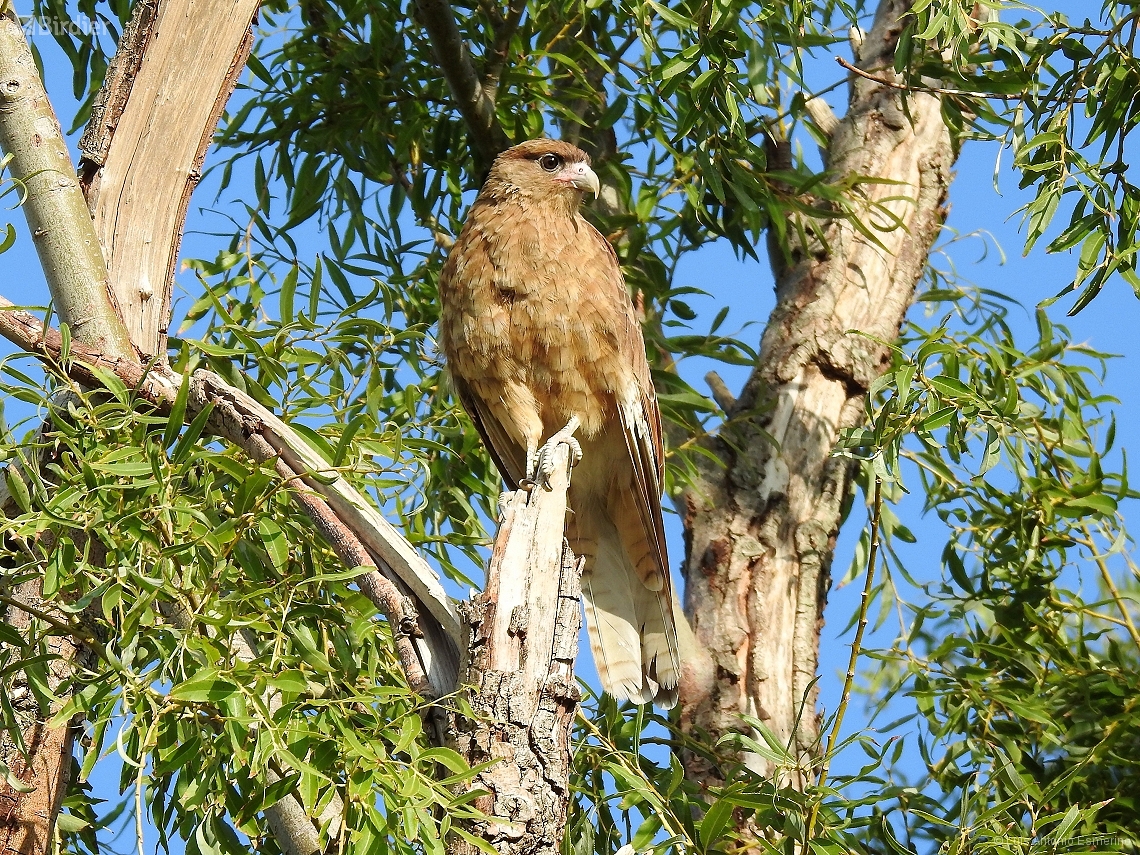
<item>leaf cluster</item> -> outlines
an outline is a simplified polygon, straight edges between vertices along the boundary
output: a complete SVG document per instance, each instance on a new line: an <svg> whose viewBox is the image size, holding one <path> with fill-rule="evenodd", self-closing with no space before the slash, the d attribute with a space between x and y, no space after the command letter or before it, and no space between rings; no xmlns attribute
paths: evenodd
<svg viewBox="0 0 1140 855"><path fill-rule="evenodd" d="M919 89L936 79L955 89L956 97L947 100L947 111L954 123L981 138L997 139L1010 148L1021 187L1035 190L1034 198L1022 209L1026 252L1046 238L1048 252L1075 252L1075 278L1054 299L1079 291L1069 313L1080 312L1116 275L1122 278L1140 295L1136 251L1140 221L1140 190L1129 178L1128 164L1135 158L1135 130L1140 119L1140 63L1135 52L1140 13L1130 4L1104 2L1099 20L1070 21L1060 12L1044 14L1026 4L953 0L926 0L916 4L894 65ZM1026 12L1019 21L1000 21L995 13L1010 7Z"/></svg>
<svg viewBox="0 0 1140 855"><path fill-rule="evenodd" d="M1055 844L1076 851L1102 843L1115 851L1134 851L1140 836L1133 797L1140 715L1131 699L1140 644L1133 592L1138 578L1119 505L1138 496L1129 483L1125 457L1112 454L1115 426L1107 412L1113 401L1094 389L1107 357L1072 341L1039 310L1037 342L1027 348L1014 341L1001 300L942 288L926 293L928 302L966 301L933 330L911 329L897 350L894 367L877 386L869 426L847 433L845 453L870 456L866 469L901 494L904 482L919 479L927 510L936 513L948 530L940 577L931 582L894 547L915 538L889 508L883 509L888 561L880 621L894 608L900 620L900 635L893 648L873 652L876 675L865 685L881 708L900 690L914 699L923 722L917 747L928 768L927 780L945 794L938 810L915 799L901 805L915 835L957 853L982 844L1002 852L1036 852ZM901 593L905 586L920 593L913 603Z"/></svg>
<svg viewBox="0 0 1140 855"><path fill-rule="evenodd" d="M83 783L107 751L122 759L121 792L135 792L135 810L146 810L166 850L179 837L191 853L277 852L263 812L284 798L299 798L334 852L442 851L452 822L469 810L450 788L466 776L465 764L451 751L428 748L422 719L433 713L408 689L392 648L389 628L368 600L348 586L355 572L345 570L296 509L274 472L214 446L202 433L204 417L184 429L180 417L151 414L120 382L93 394L57 378L53 388L35 387L10 358L1 367L0 393L49 402L45 430L19 437L6 427L0 435L0 456L11 460L5 479L18 510L0 523L0 598L9 611L27 612L26 630L0 623L0 711L6 731L18 739L20 699L31 693L41 713L59 725L77 717L84 722L77 779ZM64 822L68 851L99 851L94 803L80 790L73 792ZM54 639L62 635L80 640L86 653L65 670Z"/></svg>

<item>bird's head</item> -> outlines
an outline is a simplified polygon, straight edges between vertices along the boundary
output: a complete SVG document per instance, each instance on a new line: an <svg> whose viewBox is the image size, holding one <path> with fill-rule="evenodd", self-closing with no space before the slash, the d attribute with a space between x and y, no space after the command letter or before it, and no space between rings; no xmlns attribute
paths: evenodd
<svg viewBox="0 0 1140 855"><path fill-rule="evenodd" d="M596 198L600 191L600 180L590 166L590 159L586 153L566 142L547 139L535 139L517 145L500 154L491 168L483 192L493 195L521 194L535 201L564 205L572 212L576 210L584 192L590 191Z"/></svg>

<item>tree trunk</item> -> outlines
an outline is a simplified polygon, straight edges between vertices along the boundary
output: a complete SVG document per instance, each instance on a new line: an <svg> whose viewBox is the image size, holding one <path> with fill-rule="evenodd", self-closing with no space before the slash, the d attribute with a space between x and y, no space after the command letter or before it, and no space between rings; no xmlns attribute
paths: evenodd
<svg viewBox="0 0 1140 855"><path fill-rule="evenodd" d="M108 275L63 136L46 94L21 26L5 13L0 16L0 150L11 155L11 175L22 181L26 195L22 207L48 282L54 307L78 344L90 346L115 359L135 360L128 332L116 310L108 288ZM9 771L8 779L0 785L0 838L6 851L35 855L52 849L54 826L70 777L72 738L70 725L52 726L50 721L66 699L52 700L42 692L34 692L24 671L14 677L10 695L16 727L0 734L0 758ZM0 618L19 633L34 651L38 647L48 654L44 677L52 696L65 689L81 650L75 641L43 625L59 619L60 613L42 600L43 580L35 577L4 596L6 609ZM37 452L30 452L22 463L10 463L9 477L19 478L20 466L38 467Z"/></svg>
<svg viewBox="0 0 1140 855"><path fill-rule="evenodd" d="M822 225L827 241L771 250L778 300L762 339L759 360L713 447L725 466L706 465L684 500L686 609L700 646L711 654L711 667L688 672L682 694L684 727L718 736L743 729L741 713L759 718L787 745L799 762L797 768L783 770L783 782L801 788L810 782L805 762L816 750L819 726L814 687L823 610L830 581L829 571L843 508L852 486L849 461L830 456L840 430L859 423L870 383L888 367L891 354L877 340L895 340L946 213L943 206L957 149L941 116L941 97L921 91L904 94L898 89L853 75L848 112L833 133L825 155L834 181L864 177L893 183L858 183L854 216L873 226L879 246L841 217ZM858 65L880 79L894 83L893 57L907 1L883 0L872 29L857 49ZM716 783L720 771L694 758L688 772L700 782ZM744 759L763 775L775 771L758 757Z"/></svg>
<svg viewBox="0 0 1140 855"><path fill-rule="evenodd" d="M62 699L52 708L43 708L43 702L22 673L13 676L9 697L19 731L19 743L7 733L0 743L0 759L10 772L9 779L0 785L0 852L22 855L38 855L51 849L55 821L70 779L72 730L69 724L53 726L48 722L63 704ZM35 631L32 610L59 618L63 616L41 599L42 581L34 578L19 586L11 595L2 619L25 637ZM40 623L39 642L52 657L46 664L47 683L53 694L69 679L80 649L71 638L45 631Z"/></svg>

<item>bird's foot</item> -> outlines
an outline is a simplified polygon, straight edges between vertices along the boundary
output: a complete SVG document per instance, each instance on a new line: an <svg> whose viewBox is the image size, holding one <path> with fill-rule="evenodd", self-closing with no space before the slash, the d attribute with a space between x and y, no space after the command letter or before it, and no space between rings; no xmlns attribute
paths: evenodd
<svg viewBox="0 0 1140 855"><path fill-rule="evenodd" d="M497 501L498 517L499 523L505 519L509 505L514 496L514 491L507 490L500 493Z"/></svg>
<svg viewBox="0 0 1140 855"><path fill-rule="evenodd" d="M570 448L570 467L576 466L581 460L583 455L581 445L573 435L580 425L579 416L573 415L565 426L550 437L538 450L535 456L534 475L534 483L541 483L546 489L550 489L550 480L554 473L554 453L558 445L564 443Z"/></svg>

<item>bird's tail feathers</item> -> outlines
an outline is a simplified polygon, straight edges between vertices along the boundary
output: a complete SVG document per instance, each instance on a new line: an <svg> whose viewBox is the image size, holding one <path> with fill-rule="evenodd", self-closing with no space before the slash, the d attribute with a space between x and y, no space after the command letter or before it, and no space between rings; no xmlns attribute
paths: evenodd
<svg viewBox="0 0 1140 855"><path fill-rule="evenodd" d="M658 690L654 702L663 709L671 709L678 700L677 688L679 683L681 666L675 621L672 610L671 588L667 584L663 590L654 591L646 588L641 595L645 603L641 632L642 666L646 681L658 685Z"/></svg>
<svg viewBox="0 0 1140 855"><path fill-rule="evenodd" d="M610 524L603 524L598 534L595 556L586 555L587 572L583 576L582 587L590 645L603 688L614 697L642 704L653 701L663 708L671 708L676 702L680 667L669 587L655 592L645 586L627 554L617 530Z"/></svg>

